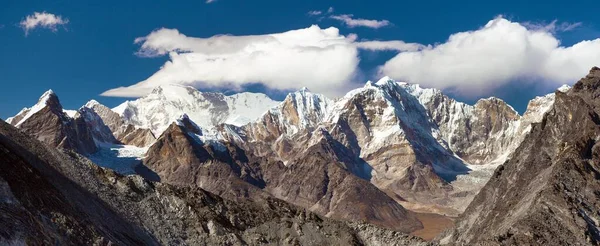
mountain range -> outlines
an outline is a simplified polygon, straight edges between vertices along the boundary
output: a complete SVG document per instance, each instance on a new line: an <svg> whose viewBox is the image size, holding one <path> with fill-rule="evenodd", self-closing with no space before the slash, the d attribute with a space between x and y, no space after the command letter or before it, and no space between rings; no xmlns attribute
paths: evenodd
<svg viewBox="0 0 600 246"><path fill-rule="evenodd" d="M304 88L289 94L281 103L259 93L241 93L228 96L178 85L156 87L149 95L110 109L93 99L77 110L64 110L57 95L49 89L34 106L24 109L1 125L3 170L0 181L6 216L0 218L12 226L0 231L1 242L131 244L293 244L310 245L335 244L412 245L433 243L466 245L527 244L598 244L600 240L600 210L599 125L600 69L595 68L572 87L562 86L553 93L532 99L522 116L498 97L482 99L471 105L457 101L438 90L384 78L349 92L341 98L332 99ZM455 220L455 226L441 233L434 242L425 242L407 234L430 228L422 216L431 212Z"/></svg>

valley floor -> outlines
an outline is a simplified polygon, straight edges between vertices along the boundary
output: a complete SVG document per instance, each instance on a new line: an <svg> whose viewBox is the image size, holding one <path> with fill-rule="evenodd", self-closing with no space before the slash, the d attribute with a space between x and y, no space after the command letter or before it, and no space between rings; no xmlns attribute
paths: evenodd
<svg viewBox="0 0 600 246"><path fill-rule="evenodd" d="M445 230L454 226L454 218L438 214L432 213L416 213L417 217L422 223L424 228L413 232L412 231L411 235L419 237L425 240L430 241Z"/></svg>
<svg viewBox="0 0 600 246"><path fill-rule="evenodd" d="M503 163L503 159L488 164L480 165L467 165L471 170L468 174L462 175L458 175L456 180L450 183L454 189L449 194L448 199L444 199L446 204L445 205L433 204L425 204L403 201L398 201L402 206L416 213L417 217L422 223L425 228L413 232L410 234L416 236L428 241L433 239L445 230L453 226L455 218L462 213L477 194L492 176L496 168Z"/></svg>

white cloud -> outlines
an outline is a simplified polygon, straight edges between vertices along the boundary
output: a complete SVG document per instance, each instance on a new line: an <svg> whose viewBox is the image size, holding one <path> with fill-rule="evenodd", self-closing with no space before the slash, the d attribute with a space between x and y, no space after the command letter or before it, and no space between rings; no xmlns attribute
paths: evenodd
<svg viewBox="0 0 600 246"><path fill-rule="evenodd" d="M328 14L330 14L334 12L334 8L333 7L329 7L327 11Z"/></svg>
<svg viewBox="0 0 600 246"><path fill-rule="evenodd" d="M21 28L25 31L25 35L28 35L29 31L38 28L44 28L49 29L56 33L57 27L66 25L69 21L69 20L60 16L53 14L45 12L40 13L35 11L34 14L26 16L26 18L22 21L20 23Z"/></svg>
<svg viewBox="0 0 600 246"><path fill-rule="evenodd" d="M582 25L582 23L581 22L577 22L573 23L565 22L558 23L558 22L559 21L555 20L553 22L547 23L523 22L522 25L531 30L538 30L550 32L552 33L563 32L571 31Z"/></svg>
<svg viewBox="0 0 600 246"><path fill-rule="evenodd" d="M307 14L311 16L317 16L322 14L322 11L314 10L313 11L309 11Z"/></svg>
<svg viewBox="0 0 600 246"><path fill-rule="evenodd" d="M377 29L383 27L387 26L391 24L388 20L378 20L358 19L354 19L352 14L346 14L344 15L333 15L329 17L332 19L339 20L349 27L351 28L358 27L365 27Z"/></svg>
<svg viewBox="0 0 600 246"><path fill-rule="evenodd" d="M206 0L206 3L209 4L214 2L218 0Z"/></svg>
<svg viewBox="0 0 600 246"><path fill-rule="evenodd" d="M238 36L222 35L205 38L188 37L173 29L159 29L144 37L135 39L135 43L142 44L138 53L142 56L154 56L169 55L170 59L155 73L145 80L128 87L120 87L106 91L101 95L110 96L138 97L149 93L153 88L162 84L180 83L194 86L237 87L249 83L261 83L273 89L296 89L306 85L312 90L332 95L342 93L356 72L359 61L357 47L352 39L339 34L339 29L332 27L324 29L314 25L308 28L273 34L248 36Z"/></svg>
<svg viewBox="0 0 600 246"><path fill-rule="evenodd" d="M572 46L566 47L560 46L560 41L553 35L556 25L552 29L544 28L527 28L522 24L510 21L500 16L490 21L483 27L474 31L462 32L451 35L445 43L427 47L421 50L400 53L380 67L380 74L386 74L397 79L421 84L425 86L443 89L451 89L463 94L474 97L488 93L501 86L516 80L531 81L542 81L548 86L555 87L564 83L572 83L587 73L590 68L595 65L600 65L600 39L580 42Z"/></svg>
<svg viewBox="0 0 600 246"><path fill-rule="evenodd" d="M361 49L376 51L386 51L384 50L393 51L417 51L426 48L424 45L416 43L406 43L402 41L394 40L392 41L366 41L356 42L356 46Z"/></svg>

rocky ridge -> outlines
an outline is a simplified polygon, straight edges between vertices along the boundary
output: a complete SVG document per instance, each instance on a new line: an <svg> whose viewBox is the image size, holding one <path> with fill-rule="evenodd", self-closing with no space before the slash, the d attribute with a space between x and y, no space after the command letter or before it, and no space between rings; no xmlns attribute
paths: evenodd
<svg viewBox="0 0 600 246"><path fill-rule="evenodd" d="M441 238L442 243L462 245L545 245L549 244L572 245L600 245L599 221L600 201L598 194L600 187L600 148L598 142L600 138L600 104L598 100L600 96L600 68L594 67L589 74L574 85L572 89L557 91L554 96L554 101L540 123L534 123L531 128L531 133L527 135L510 160L496 170L492 178L478 194L458 220L454 229Z"/></svg>
<svg viewBox="0 0 600 246"><path fill-rule="evenodd" d="M8 124L0 122L0 156L4 161L0 163L0 209L6 213L0 213L0 220L4 226L0 230L0 244L62 244L129 245L134 244L157 245L192 245L205 244L254 245L258 244L303 245L339 244L350 245L427 245L419 239L365 224L337 222L288 205L276 199L265 199L260 203L247 201L231 202L198 188L177 187L162 183L154 183L137 176L122 176L110 170L98 167L76 153L68 151L64 153L30 138Z"/></svg>

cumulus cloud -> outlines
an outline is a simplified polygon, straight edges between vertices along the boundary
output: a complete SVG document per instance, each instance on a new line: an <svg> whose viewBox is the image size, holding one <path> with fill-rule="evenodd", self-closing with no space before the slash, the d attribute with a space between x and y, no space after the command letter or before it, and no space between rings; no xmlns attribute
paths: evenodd
<svg viewBox="0 0 600 246"><path fill-rule="evenodd" d="M387 26L391 24L388 20L377 20L359 19L361 18L354 19L352 14L346 14L342 15L333 15L329 17L332 19L338 20L342 22L347 26L351 28L358 27L366 27L376 29Z"/></svg>
<svg viewBox="0 0 600 246"><path fill-rule="evenodd" d="M595 65L600 65L600 39L583 41L568 47L563 46L553 33L556 29L556 23L550 28L529 28L522 24L510 21L500 16L490 21L484 26L477 30L457 33L450 36L446 42L414 51L402 52L387 62L379 68L380 74L386 74L396 79L417 83L430 87L454 90L465 95L475 97L488 93L501 86L517 80L530 81L542 81L548 86L557 86L564 83L572 83L587 73L590 68ZM568 24L566 30L572 27Z"/></svg>
<svg viewBox="0 0 600 246"><path fill-rule="evenodd" d="M330 14L334 12L334 8L333 7L329 7L327 11L328 14Z"/></svg>
<svg viewBox="0 0 600 246"><path fill-rule="evenodd" d="M283 90L306 86L313 90L332 95L340 92L340 87L344 87L353 77L359 61L357 47L353 40L341 35L338 29L333 27L323 29L314 25L308 28L279 33L263 35L243 36L220 35L207 38L196 38L187 36L174 29L158 29L144 37L135 39L135 43L141 45L138 56L159 56L168 55L170 59L155 73L145 80L131 86L117 88L106 91L101 95L108 96L138 97L149 93L155 86L174 83L196 86L239 86L249 83L261 83L271 88Z"/></svg>
<svg viewBox="0 0 600 246"><path fill-rule="evenodd" d="M68 19L61 17L63 16L58 16L54 14L45 12L40 13L35 11L32 15L29 15L22 21L20 23L21 28L25 31L25 35L28 35L29 31L30 31L36 28L44 28L49 29L56 33L58 26L62 26L66 25L69 21Z"/></svg>

